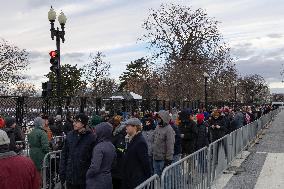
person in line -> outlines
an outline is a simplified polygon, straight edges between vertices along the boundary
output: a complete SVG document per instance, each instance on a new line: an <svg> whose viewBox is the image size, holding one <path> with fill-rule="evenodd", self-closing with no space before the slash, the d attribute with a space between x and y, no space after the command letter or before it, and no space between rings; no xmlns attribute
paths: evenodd
<svg viewBox="0 0 284 189"><path fill-rule="evenodd" d="M43 160L46 154L50 151L49 146L47 134L43 128L44 126L44 122L42 118L41 117L37 117L34 121L34 129L28 135L28 142L30 146L30 157L33 161L35 164L38 171L39 172L41 172L42 167L43 163Z"/></svg>
<svg viewBox="0 0 284 189"><path fill-rule="evenodd" d="M149 159L151 167L151 174L152 176L154 172L153 165L153 139L155 127L153 118L151 116L153 115L147 114L146 114L143 120L143 127L142 134L146 141L148 146L148 151Z"/></svg>
<svg viewBox="0 0 284 189"><path fill-rule="evenodd" d="M5 120L5 125L3 129L7 134L10 140L10 144L9 146L10 150L15 152L18 153L20 152L21 148L16 145L17 138L20 141L24 141L23 136L21 136L20 129L16 128L16 119L13 117L6 117Z"/></svg>
<svg viewBox="0 0 284 189"><path fill-rule="evenodd" d="M153 152L153 159L154 174L158 174L160 177L164 168L172 163L174 151L175 137L175 133L173 129L169 123L171 118L170 117L169 112L168 112L164 110L160 110L156 116L157 118L158 125L155 129L154 133Z"/></svg>
<svg viewBox="0 0 284 189"><path fill-rule="evenodd" d="M67 133L73 130L73 117L71 112L69 111L68 111L66 116L66 120L63 126L62 131L63 131L65 135L69 134Z"/></svg>
<svg viewBox="0 0 284 189"><path fill-rule="evenodd" d="M147 144L141 132L142 128L142 124L140 120L137 118L131 118L126 121L126 131L129 138L129 143L126 151L125 158L125 164L123 167L123 172L124 174L123 178L122 187L124 189L132 189L136 187L150 177L151 175L150 165L148 157L148 149Z"/></svg>
<svg viewBox="0 0 284 189"><path fill-rule="evenodd" d="M125 138L127 134L126 131L126 127L125 122L121 122L121 124L116 127L115 128L113 124L113 129L112 138L111 140L116 150L116 156L114 164L113 162L112 173L112 177L113 189L123 189L121 188L123 177L123 169L125 157L125 155L127 147L126 138Z"/></svg>
<svg viewBox="0 0 284 189"><path fill-rule="evenodd" d="M112 126L110 123L104 122L99 124L95 126L95 132L97 137L96 141L96 145L93 150L91 164L87 172L86 179L86 189L112 189L112 185L111 168L113 161L116 155L114 146L111 142L112 132Z"/></svg>
<svg viewBox="0 0 284 189"><path fill-rule="evenodd" d="M179 127L181 135L181 139L182 152L183 156L186 156L193 153L195 151L196 145L197 133L197 129L196 124L194 120L193 111L188 109L183 109L179 114L179 118L180 122Z"/></svg>
<svg viewBox="0 0 284 189"><path fill-rule="evenodd" d="M42 116L41 116L44 122L44 124L43 128L46 132L48 137L48 141L51 142L52 138L53 137L52 132L49 126L48 115L43 114Z"/></svg>
<svg viewBox="0 0 284 189"><path fill-rule="evenodd" d="M20 155L17 155L14 151L10 151L9 148L10 140L8 137L6 132L2 130L0 130L0 184L0 188L3 189L39 189L40 187L40 178L36 168L34 164L31 159L28 158Z"/></svg>
<svg viewBox="0 0 284 189"><path fill-rule="evenodd" d="M60 176L61 184L64 185L66 184L67 189L86 189L86 174L90 166L91 162L92 155L92 151L95 145L96 137L91 130L87 128L88 121L89 117L82 113L75 116L74 123L74 130L68 133L62 150L60 164Z"/></svg>

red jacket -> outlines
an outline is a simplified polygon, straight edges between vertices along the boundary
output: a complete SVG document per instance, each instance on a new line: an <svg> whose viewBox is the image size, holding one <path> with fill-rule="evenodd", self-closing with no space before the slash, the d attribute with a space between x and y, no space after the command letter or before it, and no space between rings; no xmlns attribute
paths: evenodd
<svg viewBox="0 0 284 189"><path fill-rule="evenodd" d="M32 160L26 157L13 154L12 155L9 151L10 155L2 157L3 153L0 154L0 188L3 189L39 189L40 187L40 177Z"/></svg>

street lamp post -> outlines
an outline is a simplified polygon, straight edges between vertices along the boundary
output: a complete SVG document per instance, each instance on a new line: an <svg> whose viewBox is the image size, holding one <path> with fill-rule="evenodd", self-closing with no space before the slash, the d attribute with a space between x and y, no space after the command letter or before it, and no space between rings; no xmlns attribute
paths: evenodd
<svg viewBox="0 0 284 189"><path fill-rule="evenodd" d="M204 72L203 77L204 75L205 82L204 87L205 101L205 105L206 111L208 107L207 108L208 103L207 98L208 94L207 96L207 84L209 76L208 73Z"/></svg>
<svg viewBox="0 0 284 189"><path fill-rule="evenodd" d="M56 19L56 13L52 7L52 5L48 13L48 20L50 21L51 27L50 32L51 30L51 37L53 41L55 36L56 40L56 45L58 57L58 66L56 70L57 86L57 90L58 106L58 110L57 114L62 115L62 111L61 96L62 96L61 91L61 73L60 54L60 40L61 38L63 44L65 40L64 35L65 37L65 30L64 30L67 18L66 17L62 11L58 17L59 24L61 25L61 32L58 27L55 30L54 23Z"/></svg>
<svg viewBox="0 0 284 189"><path fill-rule="evenodd" d="M235 82L234 85L234 96L235 106L237 103L237 82Z"/></svg>

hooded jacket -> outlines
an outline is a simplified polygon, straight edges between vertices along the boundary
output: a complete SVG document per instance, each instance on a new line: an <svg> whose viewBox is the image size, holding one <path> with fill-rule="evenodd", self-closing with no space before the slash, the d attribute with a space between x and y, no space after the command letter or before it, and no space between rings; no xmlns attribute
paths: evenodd
<svg viewBox="0 0 284 189"><path fill-rule="evenodd" d="M164 124L163 126L159 125L156 128L154 132L153 141L154 139L153 146L153 156L154 160L172 160L173 158L174 151L175 137L175 133L173 129L169 123L170 119L170 116L168 112L164 110L162 110L158 112L158 113L162 120L163 120Z"/></svg>
<svg viewBox="0 0 284 189"><path fill-rule="evenodd" d="M111 142L112 131L112 127L108 122L104 122L99 124L95 126L95 132L97 136L97 143L93 150L91 164L87 172L86 179L86 189L91 189L95 187L97 189L112 189L112 187L111 166L116 155L115 150L115 148Z"/></svg>
<svg viewBox="0 0 284 189"><path fill-rule="evenodd" d="M49 151L49 146L47 134L43 128L42 129L43 123L43 122L42 118L39 117L35 119L35 127L28 136L28 142L30 146L30 158L32 159L36 166L38 171L41 171L42 166L44 157Z"/></svg>

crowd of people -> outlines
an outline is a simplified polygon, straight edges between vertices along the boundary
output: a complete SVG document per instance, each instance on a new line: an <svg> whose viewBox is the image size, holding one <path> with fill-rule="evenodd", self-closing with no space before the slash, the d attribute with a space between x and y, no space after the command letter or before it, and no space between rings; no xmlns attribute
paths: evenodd
<svg viewBox="0 0 284 189"><path fill-rule="evenodd" d="M147 112L143 115L135 113L129 118L124 118L122 112L112 116L106 114L94 115L90 117L82 113L75 116L68 112L64 121L60 115L54 117L43 114L34 119L34 126L31 132L27 134L27 140L30 148L29 157L19 155L23 146L19 147L15 142L25 140L24 134L16 124L16 119L11 117L0 117L0 184L3 189L9 188L34 189L40 188L41 182L41 172L45 155L51 151L61 150L60 162L58 172L60 176L61 186L70 189L133 189L154 174L161 175L164 168L186 156L206 146L233 131L255 120L273 109L268 105L257 107L246 106L241 108L222 107L208 111L204 108L195 110L187 109L180 110L174 109L170 111L162 110L158 112ZM57 137L64 137L63 142L53 141Z"/></svg>

